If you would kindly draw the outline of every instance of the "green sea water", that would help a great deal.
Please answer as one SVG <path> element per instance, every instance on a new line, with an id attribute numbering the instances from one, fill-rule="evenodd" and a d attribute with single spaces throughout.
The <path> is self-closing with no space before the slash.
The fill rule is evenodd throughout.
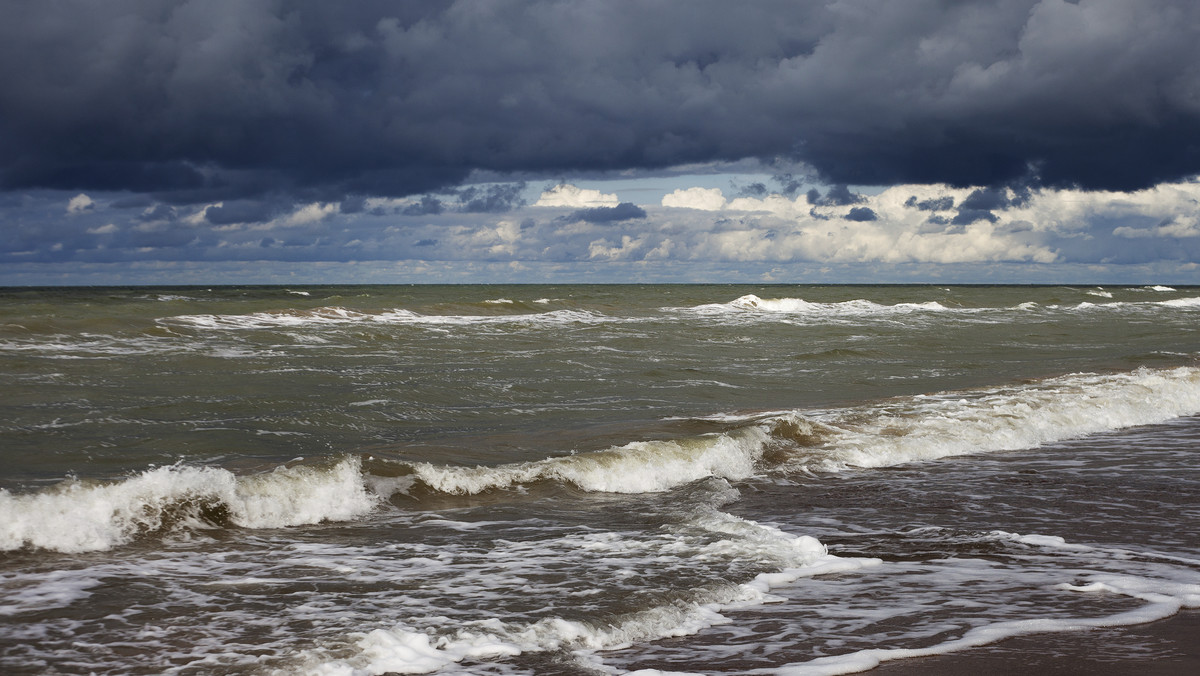
<path id="1" fill-rule="evenodd" d="M 1200 460 L 1195 453 L 1200 432 L 1200 288 L 1158 287 L 975 286 L 475 285 L 470 286 L 22 288 L 0 290 L 0 658 L 5 673 L 623 673 L 644 669 L 693 673 L 820 673 L 820 658 L 844 665 L 872 651 L 945 651 L 1016 632 L 1017 622 L 1049 617 L 1048 631 L 1088 618 L 1140 623 L 1200 604 Z"/>

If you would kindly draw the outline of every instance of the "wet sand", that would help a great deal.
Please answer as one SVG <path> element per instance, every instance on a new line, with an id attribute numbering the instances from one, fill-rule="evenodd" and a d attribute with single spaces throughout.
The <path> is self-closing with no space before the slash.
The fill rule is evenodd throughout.
<path id="1" fill-rule="evenodd" d="M 873 676 L 946 676 L 966 674 L 1036 674 L 1040 676 L 1117 676 L 1131 674 L 1142 676 L 1193 676 L 1200 673 L 1200 611 L 1190 610 L 1160 621 L 1141 625 L 1085 631 L 1019 636 L 988 646 L 945 655 L 888 662 L 869 672 Z"/>

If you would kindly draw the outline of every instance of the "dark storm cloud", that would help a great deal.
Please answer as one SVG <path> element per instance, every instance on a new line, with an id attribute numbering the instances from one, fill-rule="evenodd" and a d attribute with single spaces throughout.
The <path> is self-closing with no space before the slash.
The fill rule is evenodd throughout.
<path id="1" fill-rule="evenodd" d="M 107 0 L 0 4 L 0 187 L 149 192 L 174 205 L 288 193 L 301 200 L 339 201 L 347 195 L 411 195 L 458 185 L 474 170 L 529 174 L 654 168 L 752 157 L 807 162 L 830 184 L 880 185 L 907 182 L 945 182 L 956 186 L 1030 184 L 1130 190 L 1200 172 L 1200 4 L 1187 0 L 1011 0 L 913 0 L 611 3 L 606 0 L 511 0 L 329 3 L 322 0 Z M 487 193 L 463 201 L 478 212 L 503 210 L 506 197 Z"/>

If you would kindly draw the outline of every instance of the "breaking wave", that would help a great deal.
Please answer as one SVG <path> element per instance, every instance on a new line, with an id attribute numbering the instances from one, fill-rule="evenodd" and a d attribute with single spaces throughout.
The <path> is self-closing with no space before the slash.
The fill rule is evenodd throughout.
<path id="1" fill-rule="evenodd" d="M 41 493 L 16 495 L 0 489 L 0 552 L 27 547 L 65 552 L 103 551 L 129 542 L 142 535 L 183 527 L 210 527 L 228 525 L 249 528 L 272 528 L 310 524 L 328 520 L 349 520 L 373 510 L 379 499 L 366 491 L 361 475 L 359 458 L 347 458 L 330 468 L 302 466 L 282 467 L 264 474 L 239 477 L 226 470 L 213 467 L 168 466 L 151 469 L 122 481 L 105 483 L 70 480 Z"/>
<path id="2" fill-rule="evenodd" d="M 597 451 L 494 466 L 468 467 L 380 460 L 384 469 L 365 473 L 360 458 L 350 456 L 331 467 L 292 466 L 257 475 L 239 476 L 218 467 L 162 466 L 114 483 L 68 481 L 39 493 L 16 495 L 0 489 L 0 551 L 27 547 L 73 552 L 109 549 L 148 533 L 228 525 L 249 528 L 272 528 L 358 518 L 393 496 L 421 490 L 458 496 L 521 488 L 544 482 L 567 484 L 586 491 L 629 494 L 663 492 L 709 477 L 737 481 L 768 473 L 785 474 L 883 467 L 954 456 L 1034 448 L 1063 440 L 1200 413 L 1200 368 L 1183 367 L 1110 374 L 1074 374 L 1006 388 L 991 388 L 894 399 L 876 404 L 823 411 L 787 411 L 720 417 L 721 432 L 669 440 L 638 441 Z"/>
<path id="3" fill-rule="evenodd" d="M 790 462 L 814 469 L 835 471 L 849 467 L 880 467 L 966 454 L 1027 449 L 1068 439 L 1139 425 L 1153 424 L 1200 412 L 1200 370 L 1191 366 L 1164 370 L 1142 368 L 1132 372 L 1105 375 L 1074 374 L 1009 388 L 959 392 L 889 401 L 883 404 L 836 411 L 815 418 L 825 431 L 820 445 L 797 452 Z"/>
<path id="4" fill-rule="evenodd" d="M 639 493 L 663 491 L 703 478 L 744 479 L 761 472 L 838 471 L 854 468 L 877 468 L 960 455 L 1027 449 L 1072 438 L 1139 425 L 1159 423 L 1200 412 L 1200 368 L 1184 367 L 1167 370 L 1140 369 L 1133 372 L 1107 375 L 1075 374 L 1004 389 L 984 389 L 890 400 L 881 404 L 818 412 L 790 411 L 723 418 L 734 430 L 680 440 L 636 442 L 596 452 L 497 466 L 459 467 L 418 463 L 411 465 L 410 481 L 449 494 L 472 494 L 548 481 L 566 482 L 588 491 Z"/>

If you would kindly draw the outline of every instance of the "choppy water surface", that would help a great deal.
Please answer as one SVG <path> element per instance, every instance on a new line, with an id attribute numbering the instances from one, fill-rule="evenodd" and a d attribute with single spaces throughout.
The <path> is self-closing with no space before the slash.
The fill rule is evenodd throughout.
<path id="1" fill-rule="evenodd" d="M 1200 606 L 1200 289 L 1159 287 L 461 286 L 423 287 L 0 289 L 0 669 L 7 673 L 485 674 L 850 673 L 889 660 L 968 648 L 1016 634 L 1135 624 Z"/>

